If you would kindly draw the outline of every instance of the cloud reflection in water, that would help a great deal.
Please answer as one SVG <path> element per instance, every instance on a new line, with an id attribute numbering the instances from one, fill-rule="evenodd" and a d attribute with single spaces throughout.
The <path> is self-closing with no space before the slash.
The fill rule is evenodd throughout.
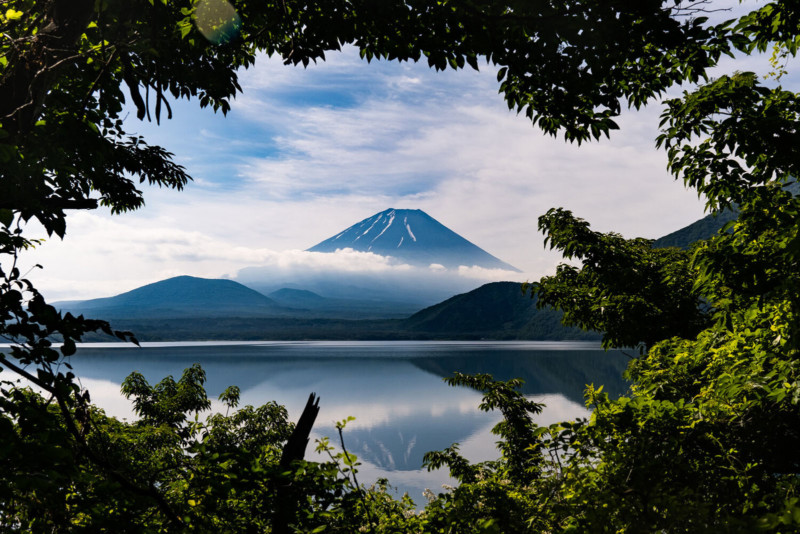
<path id="1" fill-rule="evenodd" d="M 589 344 L 573 343 L 570 350 L 532 343 L 503 344 L 409 343 L 282 343 L 226 345 L 162 346 L 139 349 L 83 349 L 73 360 L 76 372 L 92 395 L 92 400 L 112 416 L 133 419 L 130 403 L 119 394 L 119 384 L 133 369 L 142 372 L 151 384 L 170 374 L 178 379 L 183 369 L 198 361 L 207 372 L 209 397 L 216 398 L 228 385 L 238 385 L 242 390 L 241 404 L 259 405 L 272 400 L 285 404 L 292 419 L 297 419 L 311 391 L 318 393 L 322 403 L 313 438 L 327 436 L 339 442 L 334 422 L 352 415 L 356 420 L 348 424 L 344 434 L 347 448 L 361 459 L 360 481 L 368 484 L 382 476 L 419 501 L 426 486 L 438 492 L 442 483 L 453 483 L 445 473 L 420 470 L 424 453 L 458 443 L 464 455 L 474 461 L 497 458 L 496 439 L 490 432 L 500 414 L 479 412 L 480 393 L 467 388 L 449 388 L 441 379 L 456 370 L 470 373 L 487 372 L 502 380 L 518 376 L 526 380 L 523 393 L 547 406 L 536 422 L 543 424 L 589 416 L 581 401 L 585 383 L 605 384 L 606 390 L 618 395 L 628 387 L 620 376 L 627 360 L 619 354 L 605 353 Z M 225 406 L 215 400 L 211 409 L 223 411 Z"/>

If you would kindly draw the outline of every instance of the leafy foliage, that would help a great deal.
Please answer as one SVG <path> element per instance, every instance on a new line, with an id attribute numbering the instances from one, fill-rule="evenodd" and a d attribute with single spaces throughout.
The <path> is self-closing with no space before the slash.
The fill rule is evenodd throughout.
<path id="1" fill-rule="evenodd" d="M 549 305 L 564 310 L 563 323 L 602 332 L 604 347 L 652 346 L 655 342 L 672 336 L 693 337 L 708 324 L 708 315 L 700 293 L 694 285 L 695 279 L 690 265 L 690 255 L 685 251 L 672 248 L 652 248 L 652 241 L 643 239 L 627 240 L 615 233 L 603 234 L 591 231 L 587 222 L 574 217 L 571 212 L 560 209 L 552 209 L 539 219 L 539 228 L 547 234 L 546 243 L 562 251 L 565 258 L 581 260 L 582 268 L 564 264 L 559 266 L 555 275 L 543 278 L 531 288 L 538 297 L 537 306 Z"/>
<path id="2" fill-rule="evenodd" d="M 7 410 L 2 420 L 8 431 L 2 434 L 2 446 L 22 457 L 9 456 L 4 462 L 11 467 L 2 473 L 4 492 L 0 501 L 0 517 L 6 527 L 26 531 L 103 531 L 157 532 L 188 528 L 200 531 L 236 532 L 267 529 L 276 513 L 281 484 L 289 484 L 305 498 L 293 502 L 293 523 L 320 525 L 317 511 L 326 509 L 347 488 L 347 480 L 338 478 L 335 464 L 300 462 L 285 472 L 280 462 L 284 443 L 290 439 L 293 429 L 285 409 L 273 402 L 257 408 L 248 406 L 238 410 L 238 391 L 231 387 L 220 397 L 234 413 L 209 415 L 204 422 L 197 417 L 211 405 L 203 388 L 205 373 L 194 365 L 176 382 L 171 376 L 152 386 L 137 372 L 126 378 L 122 390 L 132 400 L 139 419 L 129 424 L 106 416 L 102 411 L 92 407 L 81 417 L 84 454 L 75 454 L 71 449 L 65 416 L 78 417 L 73 411 L 66 416 L 40 396 L 27 389 L 14 388 L 3 401 L 15 411 Z M 109 476 L 109 465 L 116 476 Z"/>
<path id="3" fill-rule="evenodd" d="M 0 386 L 0 526 L 9 531 L 114 531 L 437 532 L 792 532 L 800 530 L 800 383 L 798 353 L 800 274 L 800 201 L 784 189 L 798 174 L 798 95 L 783 88 L 764 86 L 752 72 L 706 78 L 723 54 L 758 52 L 777 46 L 785 58 L 796 56 L 800 15 L 795 2 L 773 0 L 741 18 L 714 26 L 703 19 L 703 0 L 519 1 L 336 0 L 319 3 L 234 1 L 233 9 L 209 10 L 196 1 L 11 0 L 0 14 L 0 336 L 12 345 L 0 355 L 0 366 L 36 386 L 41 395 L 5 379 Z M 143 206 L 142 183 L 181 189 L 190 177 L 167 151 L 123 131 L 120 115 L 127 93 L 142 120 L 171 115 L 169 99 L 192 98 L 225 113 L 239 88 L 235 69 L 251 66 L 258 51 L 280 55 L 287 64 L 306 65 L 347 44 L 356 46 L 364 59 L 425 60 L 434 69 L 477 67 L 480 58 L 498 67 L 498 83 L 508 104 L 546 132 L 578 143 L 610 134 L 623 103 L 637 108 L 682 82 L 701 84 L 666 102 L 657 144 L 666 150 L 669 170 L 704 197 L 713 211 L 737 205 L 740 217 L 716 236 L 686 251 L 651 248 L 651 241 L 598 233 L 566 210 L 551 210 L 539 222 L 551 245 L 582 266 L 564 266 L 535 286 L 540 302 L 562 309 L 566 323 L 602 331 L 606 347 L 640 345 L 643 354 L 631 363 L 632 394 L 614 399 L 591 385 L 586 392 L 591 419 L 539 427 L 533 420 L 541 407 L 516 392 L 517 381 L 495 382 L 486 376 L 456 376 L 451 382 L 483 391 L 483 409 L 501 411 L 499 460 L 472 465 L 454 447 L 428 455 L 428 466 L 448 466 L 461 485 L 436 496 L 418 514 L 409 499 L 391 500 L 384 482 L 365 489 L 356 481 L 357 460 L 346 451 L 340 427 L 341 453 L 320 442 L 330 462 L 300 460 L 306 439 L 287 420 L 286 410 L 275 404 L 238 410 L 238 391 L 230 388 L 221 399 L 233 413 L 198 418 L 208 406 L 200 367 L 152 386 L 134 373 L 123 387 L 141 418 L 132 424 L 110 418 L 94 407 L 70 371 L 68 360 L 85 334 L 98 330 L 134 342 L 131 333 L 113 331 L 108 323 L 57 312 L 15 267 L 18 255 L 37 243 L 22 235 L 24 223 L 37 219 L 51 235 L 65 236 L 67 210 L 107 206 L 114 214 Z"/>

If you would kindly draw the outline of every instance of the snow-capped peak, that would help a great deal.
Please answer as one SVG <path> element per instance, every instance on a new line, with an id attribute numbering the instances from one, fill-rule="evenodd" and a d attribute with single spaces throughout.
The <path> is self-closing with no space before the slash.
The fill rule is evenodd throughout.
<path id="1" fill-rule="evenodd" d="M 389 209 L 378 213 L 361 221 L 330 238 L 307 250 L 318 252 L 331 252 L 346 247 L 350 247 L 356 250 L 394 257 L 403 262 L 427 266 L 433 263 L 442 265 L 448 268 L 462 266 L 518 271 L 514 267 L 493 256 L 449 229 L 421 210 L 397 209 Z M 393 223 L 402 218 L 402 225 Z"/>

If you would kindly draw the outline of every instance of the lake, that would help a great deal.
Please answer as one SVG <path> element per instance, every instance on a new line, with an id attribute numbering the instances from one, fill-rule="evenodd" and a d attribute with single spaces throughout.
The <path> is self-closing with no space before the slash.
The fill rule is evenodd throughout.
<path id="1" fill-rule="evenodd" d="M 234 384 L 241 388 L 241 404 L 260 405 L 272 399 L 286 406 L 293 421 L 298 418 L 311 391 L 319 395 L 321 408 L 307 456 L 313 458 L 313 439 L 326 435 L 338 443 L 334 422 L 350 416 L 357 418 L 345 428 L 345 446 L 364 463 L 359 469 L 359 481 L 368 484 L 383 476 L 400 492 L 406 491 L 420 505 L 424 488 L 440 491 L 442 483 L 451 483 L 446 473 L 420 470 L 424 453 L 458 443 L 464 455 L 474 461 L 496 458 L 495 437 L 489 431 L 499 419 L 498 414 L 479 412 L 480 393 L 467 388 L 451 388 L 441 380 L 455 372 L 492 374 L 496 379 L 524 378 L 523 394 L 547 406 L 536 422 L 543 424 L 589 416 L 582 399 L 586 384 L 605 385 L 605 391 L 617 396 L 628 388 L 621 375 L 630 358 L 618 350 L 605 352 L 594 342 L 403 342 L 245 342 L 149 343 L 140 348 L 124 345 L 83 344 L 71 362 L 94 403 L 104 408 L 109 415 L 132 419 L 131 405 L 119 392 L 121 382 L 132 371 L 140 371 L 152 385 L 169 374 L 179 378 L 184 368 L 199 362 L 207 373 L 206 389 L 213 400 L 227 387 Z M 211 409 L 224 410 L 222 404 L 215 400 Z"/>

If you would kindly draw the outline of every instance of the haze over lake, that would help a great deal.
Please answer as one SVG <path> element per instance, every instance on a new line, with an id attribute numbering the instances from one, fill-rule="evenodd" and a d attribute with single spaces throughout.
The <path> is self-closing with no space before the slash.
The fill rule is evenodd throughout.
<path id="1" fill-rule="evenodd" d="M 605 385 L 605 390 L 615 396 L 628 388 L 621 375 L 629 359 L 619 351 L 604 352 L 595 342 L 404 342 L 328 342 L 152 343 L 140 348 L 122 345 L 84 345 L 71 361 L 84 386 L 90 390 L 93 402 L 118 418 L 134 418 L 130 403 L 119 394 L 120 384 L 131 371 L 141 371 L 151 384 L 170 374 L 177 379 L 185 368 L 197 362 L 206 370 L 209 397 L 215 399 L 230 384 L 241 387 L 241 404 L 259 405 L 274 400 L 286 406 L 293 421 L 297 419 L 311 391 L 319 394 L 321 410 L 312 437 L 336 437 L 334 422 L 353 415 L 356 419 L 345 430 L 346 447 L 362 460 L 358 481 L 368 484 L 384 476 L 401 491 L 407 491 L 420 505 L 424 488 L 441 491 L 441 484 L 450 481 L 444 472 L 427 473 L 421 469 L 423 454 L 458 442 L 463 453 L 473 461 L 497 457 L 491 428 L 498 420 L 498 414 L 479 412 L 480 393 L 466 388 L 450 388 L 441 379 L 455 372 L 492 374 L 496 379 L 524 378 L 523 392 L 529 397 L 548 406 L 536 420 L 541 425 L 588 416 L 582 400 L 585 384 Z M 216 400 L 211 409 L 225 409 Z"/>

